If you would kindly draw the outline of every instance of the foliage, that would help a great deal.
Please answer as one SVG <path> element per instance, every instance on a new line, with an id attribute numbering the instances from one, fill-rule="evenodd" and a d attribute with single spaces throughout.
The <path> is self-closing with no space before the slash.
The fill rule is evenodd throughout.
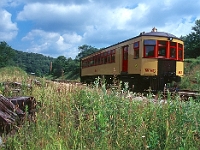
<path id="1" fill-rule="evenodd" d="M 62 76 L 65 70 L 64 68 L 66 63 L 66 58 L 63 56 L 59 56 L 58 58 L 54 60 L 52 67 L 52 72 L 54 76 L 58 77 Z"/>
<path id="2" fill-rule="evenodd" d="M 43 76 L 49 74 L 50 68 L 50 64 L 54 59 L 55 58 L 45 56 L 41 54 L 31 53 L 19 51 L 15 50 L 16 54 L 13 60 L 15 62 L 15 66 L 17 66 L 21 68 L 26 71 L 26 72 L 30 74 L 31 73 L 35 73 L 37 77 L 38 76 Z"/>
<path id="3" fill-rule="evenodd" d="M 40 54 L 24 52 L 15 50 L 10 47 L 6 42 L 0 42 L 0 69 L 1 67 L 12 66 L 16 66 L 21 68 L 27 72 L 28 73 L 34 73 L 38 76 L 43 76 L 48 74 L 49 73 L 50 65 L 50 61 L 51 63 L 54 59 L 50 57 L 44 56 Z"/>
<path id="4" fill-rule="evenodd" d="M 166 103 L 162 103 L 160 98 L 157 103 L 153 103 L 149 98 L 144 101 L 135 100 L 125 95 L 121 95 L 118 91 L 106 91 L 104 87 L 101 89 L 96 85 L 93 89 L 81 86 L 49 82 L 47 86 L 44 79 L 41 86 L 32 85 L 34 90 L 32 94 L 41 105 L 37 111 L 37 115 L 34 122 L 25 121 L 25 122 L 18 130 L 15 134 L 6 138 L 4 134 L 2 138 L 5 140 L 3 149 L 40 149 L 44 150 L 55 149 L 111 149 L 156 149 L 160 150 L 167 149 L 192 149 L 196 150 L 200 149 L 200 117 L 200 104 L 193 101 L 187 102 L 181 102 L 176 98 L 172 99 L 168 98 Z"/>
<path id="5" fill-rule="evenodd" d="M 200 71 L 199 73 L 200 67 L 200 57 L 195 58 L 197 59 L 192 58 L 188 59 L 185 59 L 184 64 L 184 75 L 181 80 L 181 81 L 180 85 L 179 83 L 180 89 L 187 89 L 199 91 L 200 90 L 199 86 L 200 82 Z"/>
<path id="6" fill-rule="evenodd" d="M 16 77 L 21 78 L 26 76 L 26 77 L 28 76 L 26 72 L 20 68 L 18 67 L 8 66 L 10 67 L 6 67 L 0 68 L 0 74 L 1 76 L 0 81 L 3 80 L 7 79 L 8 80 L 11 78 L 13 78 L 13 79 L 10 80 L 16 79 L 15 78 L 12 77 Z"/>
<path id="7" fill-rule="evenodd" d="M 28 74 L 35 73 L 36 76 L 40 76 L 40 77 L 49 75 L 50 74 L 55 78 L 59 78 L 61 77 L 65 79 L 78 79 L 80 75 L 80 58 L 90 54 L 98 50 L 98 49 L 88 45 L 83 45 L 78 48 L 80 52 L 79 53 L 76 57 L 75 59 L 69 58 L 64 57 L 66 56 L 59 56 L 55 58 L 44 56 L 41 54 L 24 52 L 20 51 L 14 50 L 5 42 L 1 42 L 0 45 L 0 68 L 3 67 L 10 65 L 19 67 L 26 71 Z M 52 63 L 52 69 L 50 65 Z"/>
<path id="8" fill-rule="evenodd" d="M 14 63 L 12 61 L 13 56 L 14 58 L 15 52 L 6 42 L 0 42 L 0 67 L 4 67 L 9 65 L 13 65 Z"/>
<path id="9" fill-rule="evenodd" d="M 193 33 L 192 31 L 189 35 L 183 36 L 180 38 L 184 41 L 185 53 L 185 58 L 195 58 L 199 56 L 200 56 L 200 41 L 199 43 L 200 39 L 200 20 L 196 20 L 195 22 L 195 26 L 192 27 Z"/>
<path id="10" fill-rule="evenodd" d="M 64 56 L 60 56 L 58 57 L 53 61 L 52 72 L 51 72 L 53 76 L 55 76 L 57 78 L 63 77 L 64 74 L 64 77 L 67 73 L 67 79 L 74 79 L 74 77 L 78 78 L 80 75 L 80 60 L 81 58 L 90 54 L 98 50 L 99 49 L 94 48 L 91 46 L 85 45 L 83 45 L 78 48 L 79 49 L 79 53 L 74 60 L 71 58 L 66 59 Z"/>
<path id="11" fill-rule="evenodd" d="M 77 56 L 76 55 L 76 59 L 80 60 L 82 57 L 88 56 L 88 55 L 93 53 L 99 50 L 99 49 L 93 47 L 88 45 L 83 45 L 78 47 L 79 52 Z"/>

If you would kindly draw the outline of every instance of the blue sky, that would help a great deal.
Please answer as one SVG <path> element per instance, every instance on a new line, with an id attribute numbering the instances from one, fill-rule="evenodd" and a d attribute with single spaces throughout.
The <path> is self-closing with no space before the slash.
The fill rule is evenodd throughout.
<path id="1" fill-rule="evenodd" d="M 14 49 L 26 52 L 30 52 L 42 54 L 46 56 L 56 57 L 61 56 L 74 58 L 78 53 L 78 47 L 84 44 L 90 45 L 97 48 L 102 48 L 136 36 L 141 32 L 150 32 L 153 27 L 155 27 L 161 32 L 167 32 L 175 35 L 178 37 L 186 35 L 192 32 L 191 28 L 195 25 L 195 20 L 200 19 L 200 1 L 192 0 L 162 0 L 164 1 L 156 0 L 109 0 L 111 1 L 105 0 L 0 0 L 0 41 L 5 41 Z"/>

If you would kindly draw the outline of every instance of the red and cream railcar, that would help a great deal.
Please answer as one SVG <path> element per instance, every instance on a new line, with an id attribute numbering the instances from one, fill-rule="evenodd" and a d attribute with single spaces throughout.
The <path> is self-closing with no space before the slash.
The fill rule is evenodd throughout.
<path id="1" fill-rule="evenodd" d="M 153 28 L 151 32 L 146 33 L 142 33 L 138 36 L 121 42 L 101 50 L 81 59 L 81 82 L 89 83 L 95 80 L 95 78 L 103 76 L 105 77 L 107 83 L 112 83 L 114 75 L 123 82 L 128 82 L 130 87 L 134 86 L 134 90 L 138 91 L 151 88 L 153 90 L 163 90 L 165 84 L 170 83 L 174 81 L 178 83 L 183 75 L 184 63 L 183 65 L 184 55 L 184 45 L 183 41 L 172 34 L 164 32 L 157 32 L 157 29 Z"/>

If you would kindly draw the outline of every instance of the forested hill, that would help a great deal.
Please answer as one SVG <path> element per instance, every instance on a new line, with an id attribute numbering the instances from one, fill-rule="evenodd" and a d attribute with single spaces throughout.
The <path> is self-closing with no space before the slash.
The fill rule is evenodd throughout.
<path id="1" fill-rule="evenodd" d="M 53 78 L 59 78 L 61 77 L 67 79 L 72 79 L 74 80 L 79 78 L 80 62 L 80 58 L 84 56 L 86 56 L 98 50 L 98 49 L 92 47 L 87 45 L 83 45 L 79 47 L 78 48 L 80 52 L 77 55 L 75 59 L 69 58 L 64 57 L 66 56 L 59 56 L 56 58 L 51 57 L 42 55 L 42 54 L 24 52 L 22 51 L 15 50 L 9 46 L 6 42 L 1 42 L 0 40 L 0 68 L 10 66 L 15 66 L 20 68 L 27 72 L 28 74 L 33 73 L 37 76 L 45 76 L 49 75 Z"/>
<path id="2" fill-rule="evenodd" d="M 15 66 L 17 66 L 21 68 L 27 72 L 28 73 L 34 73 L 39 76 L 43 76 L 44 75 L 49 74 L 50 68 L 50 63 L 54 61 L 55 59 L 55 58 L 47 56 L 41 55 L 43 54 L 32 53 L 24 52 L 16 50 L 15 49 L 15 54 L 13 58 L 13 63 L 14 61 Z"/>

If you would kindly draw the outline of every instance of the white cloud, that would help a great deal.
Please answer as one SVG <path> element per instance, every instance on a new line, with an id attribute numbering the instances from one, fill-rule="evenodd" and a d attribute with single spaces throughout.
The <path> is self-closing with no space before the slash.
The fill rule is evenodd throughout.
<path id="1" fill-rule="evenodd" d="M 127 0 L 114 0 L 116 1 L 100 0 L 97 1 L 93 0 L 47 0 L 43 1 L 39 0 L 0 0 L 0 7 L 4 8 L 0 11 L 0 16 L 6 15 L 4 23 L 0 22 L 0 27 L 4 27 L 0 31 L 0 41 L 2 36 L 5 39 L 13 39 L 17 34 L 17 23 L 18 23 L 20 38 L 23 37 L 22 42 L 31 44 L 23 44 L 28 46 L 24 47 L 27 51 L 47 54 L 55 57 L 62 55 L 73 57 L 77 55 L 78 46 L 85 44 L 100 48 L 111 45 L 126 39 L 139 35 L 140 32 L 149 32 L 155 26 L 159 31 L 168 32 L 178 36 L 185 35 L 191 32 L 191 27 L 195 25 L 195 20 L 200 18 L 200 11 L 199 13 L 200 2 L 193 0 L 190 1 L 186 0 L 166 0 L 162 1 L 156 0 L 133 0 L 135 1 Z M 16 23 L 11 22 L 11 18 L 17 21 Z M 9 7 L 10 12 L 4 10 Z"/>
<path id="2" fill-rule="evenodd" d="M 0 19 L 1 17 L 0 26 L 0 41 L 9 41 L 16 37 L 17 33 L 18 33 L 18 29 L 16 23 L 14 23 L 11 21 L 11 17 L 12 15 L 8 12 L 5 10 L 0 9 Z"/>
<path id="3" fill-rule="evenodd" d="M 25 5 L 23 11 L 19 12 L 18 16 L 17 17 L 18 20 L 32 20 L 45 22 L 46 21 L 51 21 L 57 19 L 55 20 L 63 19 L 68 16 L 73 14 L 73 15 L 81 13 L 81 7 L 78 5 L 72 5 L 54 4 L 48 4 L 36 3 L 33 3 Z"/>
<path id="4" fill-rule="evenodd" d="M 82 38 L 81 36 L 76 34 L 77 33 L 68 34 L 66 33 L 62 35 L 58 33 L 50 32 L 46 32 L 42 30 L 33 30 L 26 35 L 28 36 L 23 37 L 22 40 L 26 42 L 30 42 L 31 46 L 26 51 L 30 52 L 39 53 L 44 53 L 48 55 L 51 55 L 55 57 L 62 55 L 64 55 L 67 57 L 76 57 L 75 52 L 78 52 L 73 50 L 77 49 L 76 50 L 78 49 L 78 44 L 81 42 Z"/>
<path id="5" fill-rule="evenodd" d="M 173 34 L 178 37 L 183 36 L 184 36 L 189 33 L 190 33 L 192 28 L 195 24 L 194 21 L 191 16 L 186 17 L 184 19 L 184 23 L 182 18 L 178 19 L 175 21 L 173 21 L 165 23 L 165 24 L 162 29 L 162 31 L 168 31 L 168 32 Z"/>

